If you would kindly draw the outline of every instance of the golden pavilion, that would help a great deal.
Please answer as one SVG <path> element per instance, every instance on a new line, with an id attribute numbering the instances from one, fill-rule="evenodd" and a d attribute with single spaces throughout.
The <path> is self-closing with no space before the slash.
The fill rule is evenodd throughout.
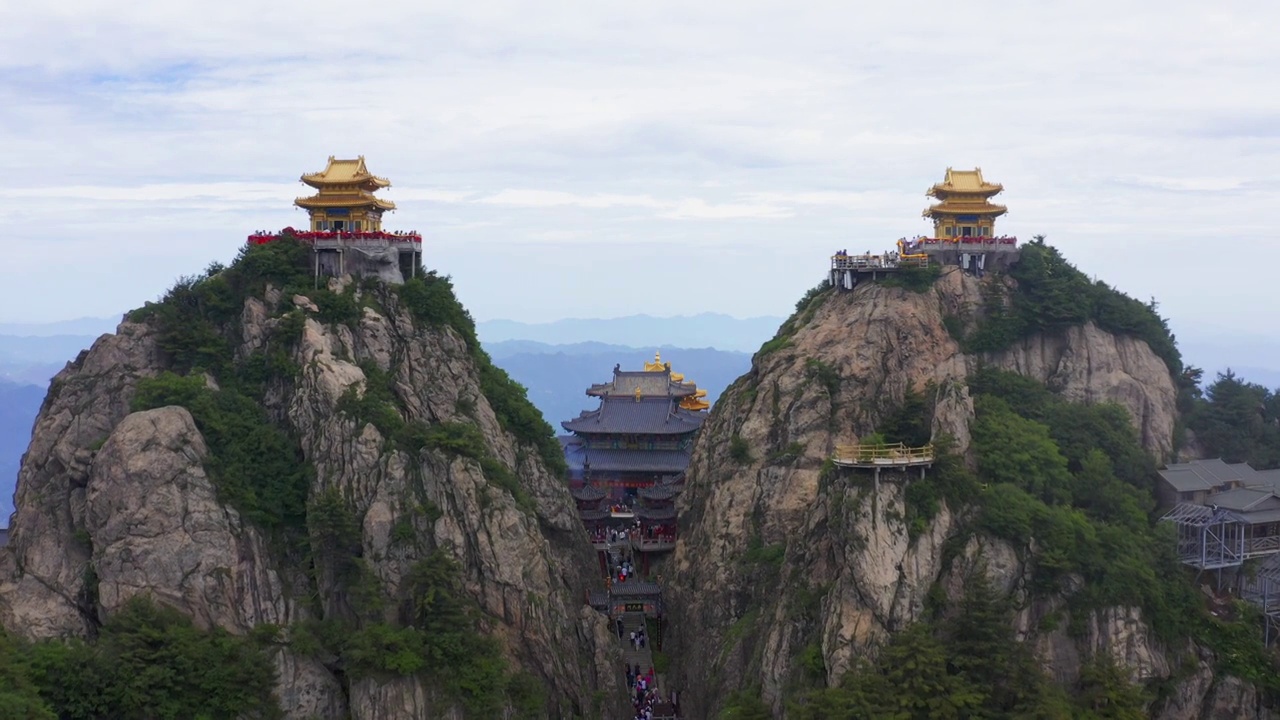
<path id="1" fill-rule="evenodd" d="M 933 185 L 926 193 L 940 201 L 925 210 L 922 216 L 934 220 L 934 238 L 947 239 L 962 237 L 996 237 L 994 226 L 995 218 L 1006 213 L 1007 207 L 990 203 L 989 199 L 1003 191 L 1003 185 L 985 182 L 980 167 L 973 170 L 956 170 L 947 167 L 944 182 Z"/>
<path id="2" fill-rule="evenodd" d="M 707 394 L 706 389 L 696 389 L 692 395 L 683 396 L 680 401 L 679 406 L 684 409 L 692 411 L 700 411 L 709 409 L 710 403 L 705 399 Z M 660 373 L 671 370 L 669 362 L 664 363 L 661 359 L 660 352 L 656 352 L 653 362 L 644 362 L 644 371 Z M 670 371 L 670 380 L 675 383 L 685 383 L 683 374 Z"/>
<path id="3" fill-rule="evenodd" d="M 367 169 L 364 156 L 359 156 L 355 159 L 338 159 L 330 155 L 324 171 L 301 175 L 301 181 L 317 190 L 317 195 L 295 199 L 295 205 L 306 210 L 310 217 L 311 231 L 368 232 L 381 232 L 382 212 L 395 210 L 395 203 L 374 196 L 374 191 L 391 186 L 389 180 L 371 174 Z"/>

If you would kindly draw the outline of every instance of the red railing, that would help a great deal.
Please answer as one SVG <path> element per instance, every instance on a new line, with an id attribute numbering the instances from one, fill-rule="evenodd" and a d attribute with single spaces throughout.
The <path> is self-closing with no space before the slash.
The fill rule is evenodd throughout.
<path id="1" fill-rule="evenodd" d="M 961 245 L 982 244 L 1017 245 L 1017 237 L 1004 236 L 998 237 L 976 236 L 959 236 L 944 238 L 916 238 L 906 244 L 909 248 L 930 245 L 959 244 Z"/>
<path id="2" fill-rule="evenodd" d="M 278 233 L 255 233 L 248 236 L 247 243 L 251 245 L 262 245 L 286 237 L 293 237 L 304 242 L 312 242 L 322 240 L 337 240 L 355 242 L 364 241 L 421 243 L 422 239 L 420 234 L 412 231 L 400 232 L 366 231 L 302 231 L 287 227 Z"/>

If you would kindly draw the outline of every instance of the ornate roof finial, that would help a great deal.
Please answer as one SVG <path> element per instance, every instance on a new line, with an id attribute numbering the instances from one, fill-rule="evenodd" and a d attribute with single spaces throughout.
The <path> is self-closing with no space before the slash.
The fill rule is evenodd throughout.
<path id="1" fill-rule="evenodd" d="M 634 392 L 634 397 L 636 402 L 639 402 L 642 398 L 642 391 L 640 387 L 636 385 Z"/>

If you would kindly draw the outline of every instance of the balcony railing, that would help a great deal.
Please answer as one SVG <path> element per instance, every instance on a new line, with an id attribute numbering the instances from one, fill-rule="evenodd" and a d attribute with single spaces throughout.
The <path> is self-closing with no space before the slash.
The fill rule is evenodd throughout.
<path id="1" fill-rule="evenodd" d="M 422 236 L 415 231 L 392 232 L 376 231 L 304 231 L 286 228 L 278 233 L 255 233 L 248 236 L 247 243 L 251 245 L 266 244 L 287 237 L 293 237 L 300 241 L 314 244 L 318 242 L 329 241 L 357 244 L 364 242 L 381 245 L 392 243 L 406 243 L 421 244 Z"/>
<path id="2" fill-rule="evenodd" d="M 1264 555 L 1274 554 L 1280 551 L 1280 535 L 1269 536 L 1250 538 L 1245 541 L 1246 545 L 1244 554 L 1246 558 Z"/>
<path id="3" fill-rule="evenodd" d="M 959 237 L 936 238 L 919 237 L 904 243 L 905 252 L 910 253 L 925 252 L 931 250 L 949 249 L 969 252 L 984 251 L 1008 251 L 1016 249 L 1018 241 L 1016 237 L 1008 236 L 993 237 L 983 236 L 957 236 Z"/>
<path id="4" fill-rule="evenodd" d="M 905 257 L 891 252 L 879 255 L 871 254 L 853 255 L 838 253 L 831 258 L 833 270 L 854 270 L 859 271 L 890 270 L 908 267 L 923 267 L 928 266 L 930 260 L 926 257 Z"/>
<path id="5" fill-rule="evenodd" d="M 646 537 L 632 537 L 631 542 L 632 548 L 641 551 L 656 551 L 671 550 L 675 548 L 676 541 L 674 536 L 659 536 L 650 538 Z"/>
<path id="6" fill-rule="evenodd" d="M 874 467 L 901 467 L 931 464 L 936 459 L 933 444 L 917 447 L 908 447 L 901 443 L 891 445 L 838 445 L 832 458 L 835 464 L 845 466 Z"/>

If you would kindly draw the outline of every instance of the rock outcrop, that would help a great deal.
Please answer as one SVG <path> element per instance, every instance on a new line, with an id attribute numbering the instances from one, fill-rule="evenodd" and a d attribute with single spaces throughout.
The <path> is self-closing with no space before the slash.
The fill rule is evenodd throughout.
<path id="1" fill-rule="evenodd" d="M 269 381 L 263 402 L 269 418 L 297 441 L 313 473 L 311 497 L 335 490 L 358 523 L 358 555 L 371 571 L 391 622 L 408 569 L 430 552 L 444 552 L 460 566 L 463 586 L 482 611 L 483 623 L 514 667 L 530 674 L 548 693 L 548 716 L 612 716 L 607 708 L 620 707 L 623 691 L 613 669 L 621 662 L 600 616 L 582 607 L 593 556 L 564 483 L 547 471 L 537 454 L 504 429 L 480 386 L 476 358 L 456 331 L 416 322 L 392 290 L 366 286 L 360 319 L 342 325 L 320 322 L 316 303 L 300 295 L 291 304 L 307 317 L 289 352 L 298 373 Z M 104 336 L 53 380 L 20 475 L 10 545 L 0 552 L 0 622 L 9 631 L 31 639 L 87 635 L 126 600 L 141 593 L 181 610 L 199 625 L 243 634 L 264 623 L 285 628 L 343 607 L 345 591 L 330 574 L 309 574 L 293 552 L 222 501 L 207 469 L 209 450 L 189 411 L 178 406 L 130 412 L 139 379 L 155 376 L 169 367 L 153 326 L 125 321 L 115 335 Z M 350 678 L 284 643 L 275 652 L 279 700 L 289 718 L 461 717 L 457 701 L 418 677 Z M 402 420 L 430 427 L 444 422 L 475 426 L 487 457 L 513 476 L 526 497 L 517 497 L 474 458 L 432 449 L 406 450 L 374 426 L 339 410 L 341 401 L 370 391 L 368 373 L 384 375 Z M 241 361 L 263 351 L 282 323 L 282 293 L 269 289 L 263 297 L 246 300 L 239 321 L 226 330 Z"/>
<path id="2" fill-rule="evenodd" d="M 1110 334 L 1091 324 L 1026 339 L 999 353 L 967 355 L 952 333 L 969 324 L 982 305 L 984 281 L 951 268 L 924 294 L 868 282 L 851 292 L 832 292 L 799 314 L 754 358 L 752 370 L 723 394 L 699 436 L 682 501 L 681 538 L 669 570 L 677 683 L 686 688 L 691 718 L 711 717 L 733 691 L 755 687 L 781 717 L 784 691 L 806 649 L 820 654 L 828 683 L 836 683 L 859 658 L 870 658 L 886 637 L 921 617 L 931 590 L 941 586 L 952 599 L 959 596 L 965 575 L 981 568 L 999 591 L 1025 598 L 1029 571 L 1016 551 L 1003 541 L 978 536 L 951 552 L 961 519 L 945 506 L 923 527 L 908 528 L 904 493 L 911 476 L 890 472 L 874 491 L 865 483 L 850 483 L 822 468 L 837 444 L 857 442 L 912 391 L 924 394 L 934 411 L 934 432 L 952 435 L 962 453 L 969 447 L 973 403 L 965 379 L 980 366 L 1008 370 L 1039 380 L 1068 400 L 1116 402 L 1128 410 L 1144 447 L 1156 457 L 1169 456 L 1176 413 L 1176 392 L 1169 368 L 1142 340 Z M 1016 622 L 1021 636 L 1033 642 L 1044 668 L 1065 683 L 1078 675 L 1082 653 L 1109 653 L 1139 680 L 1170 677 L 1175 669 L 1134 608 L 1112 608 L 1087 620 L 1083 639 L 1052 632 L 1033 637 L 1042 618 L 1062 608 L 1026 602 Z M 1229 707 L 1247 717 L 1267 717 L 1252 695 L 1211 674 L 1200 686 L 1181 685 L 1187 697 L 1168 707 Z M 1164 717 L 1189 717 L 1169 708 Z"/>

